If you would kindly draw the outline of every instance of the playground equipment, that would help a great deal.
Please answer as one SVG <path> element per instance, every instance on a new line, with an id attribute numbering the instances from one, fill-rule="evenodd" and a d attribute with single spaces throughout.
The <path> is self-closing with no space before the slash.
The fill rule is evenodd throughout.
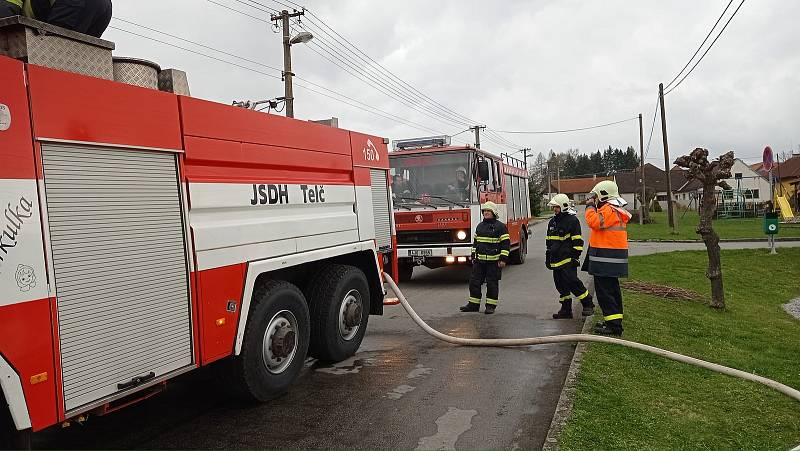
<path id="1" fill-rule="evenodd" d="M 788 200 L 785 196 L 777 196 L 777 205 L 784 223 L 796 223 L 800 222 L 800 218 L 796 217 L 793 212 Z"/>
<path id="2" fill-rule="evenodd" d="M 717 204 L 716 219 L 724 219 L 739 218 L 756 217 L 760 216 L 759 206 L 753 189 L 746 188 L 744 189 L 737 189 L 723 190 L 717 193 Z"/>

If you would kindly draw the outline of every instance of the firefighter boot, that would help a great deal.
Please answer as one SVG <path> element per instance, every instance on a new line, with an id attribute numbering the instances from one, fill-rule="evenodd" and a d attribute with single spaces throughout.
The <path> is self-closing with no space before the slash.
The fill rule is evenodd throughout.
<path id="1" fill-rule="evenodd" d="M 553 319 L 573 319 L 572 307 L 572 303 L 571 299 L 567 300 L 561 302 L 561 306 L 560 310 L 552 315 Z"/>
<path id="2" fill-rule="evenodd" d="M 488 314 L 492 314 L 494 313 L 496 309 L 496 305 L 491 304 L 487 304 L 485 308 L 484 313 L 488 315 Z"/>
<path id="3" fill-rule="evenodd" d="M 460 311 L 463 312 L 478 312 L 480 308 L 480 303 L 469 302 L 465 305 L 460 307 Z"/>
<path id="4" fill-rule="evenodd" d="M 609 322 L 605 322 L 603 323 L 599 323 L 595 325 L 594 330 L 595 333 L 601 335 L 622 336 L 623 330 L 621 324 L 612 324 Z"/>
<path id="5" fill-rule="evenodd" d="M 581 299 L 582 309 L 582 316 L 585 317 L 592 316 L 594 313 L 594 306 L 593 301 L 591 296 L 590 296 L 582 300 Z"/>

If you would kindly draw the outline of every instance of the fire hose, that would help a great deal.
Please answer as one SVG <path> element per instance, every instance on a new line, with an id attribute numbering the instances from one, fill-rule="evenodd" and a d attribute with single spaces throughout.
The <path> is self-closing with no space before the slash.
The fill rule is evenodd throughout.
<path id="1" fill-rule="evenodd" d="M 455 345 L 481 347 L 514 347 L 561 343 L 582 342 L 594 342 L 618 345 L 655 354 L 665 358 L 693 365 L 738 378 L 763 384 L 800 402 L 800 391 L 789 386 L 770 379 L 740 370 L 709 362 L 652 346 L 617 338 L 587 334 L 571 334 L 522 338 L 500 339 L 468 338 L 455 337 L 438 331 L 425 323 L 413 309 L 392 278 L 384 272 L 384 277 L 389 286 L 397 296 L 400 303 L 415 323 L 427 333 L 438 339 Z M 800 446 L 794 449 L 800 450 Z"/>

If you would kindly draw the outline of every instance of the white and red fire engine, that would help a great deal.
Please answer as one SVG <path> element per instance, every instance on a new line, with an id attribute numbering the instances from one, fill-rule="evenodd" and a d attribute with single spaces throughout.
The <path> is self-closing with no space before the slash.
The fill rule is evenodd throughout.
<path id="1" fill-rule="evenodd" d="M 392 191 L 394 199 L 398 265 L 398 274 L 401 281 L 410 280 L 416 265 L 434 268 L 455 264 L 471 264 L 472 237 L 475 228 L 482 219 L 480 204 L 492 200 L 499 206 L 501 218 L 507 225 L 511 241 L 511 262 L 518 264 L 524 263 L 527 252 L 527 243 L 529 236 L 530 204 L 528 192 L 528 176 L 524 162 L 506 155 L 500 156 L 469 146 L 451 146 L 448 136 L 394 141 L 394 151 L 389 154 L 392 176 Z"/>
<path id="2" fill-rule="evenodd" d="M 225 359 L 230 372 L 227 383 L 247 398 L 264 401 L 286 390 L 300 371 L 307 355 L 338 362 L 356 353 L 371 315 L 383 313 L 382 266 L 394 261 L 387 139 L 48 68 L 0 56 L 0 321 L 0 417 L 3 435 L 16 437 L 90 414 L 104 414 L 154 394 L 176 375 Z"/>

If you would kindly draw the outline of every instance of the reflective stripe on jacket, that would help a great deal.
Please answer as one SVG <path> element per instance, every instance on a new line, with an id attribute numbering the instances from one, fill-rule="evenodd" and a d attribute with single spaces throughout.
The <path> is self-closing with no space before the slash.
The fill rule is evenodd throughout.
<path id="1" fill-rule="evenodd" d="M 615 207 L 607 203 L 603 203 L 598 207 L 587 206 L 585 215 L 587 223 L 591 229 L 591 233 L 589 241 L 589 248 L 584 269 L 593 275 L 604 277 L 626 277 L 628 273 L 628 246 L 626 226 L 631 217 L 630 213 L 623 209 Z"/>
<path id="2" fill-rule="evenodd" d="M 510 239 L 506 225 L 500 221 L 496 220 L 483 220 L 476 228 L 475 235 L 472 248 L 472 252 L 475 258 L 480 261 L 508 261 L 510 250 Z"/>
<path id="3" fill-rule="evenodd" d="M 579 259 L 583 249 L 584 242 L 581 233 L 581 227 L 578 218 L 573 214 L 563 212 L 556 215 L 549 221 L 546 240 L 547 251 L 546 256 L 550 269 L 556 269 L 561 267 L 565 267 L 574 259 Z"/>

